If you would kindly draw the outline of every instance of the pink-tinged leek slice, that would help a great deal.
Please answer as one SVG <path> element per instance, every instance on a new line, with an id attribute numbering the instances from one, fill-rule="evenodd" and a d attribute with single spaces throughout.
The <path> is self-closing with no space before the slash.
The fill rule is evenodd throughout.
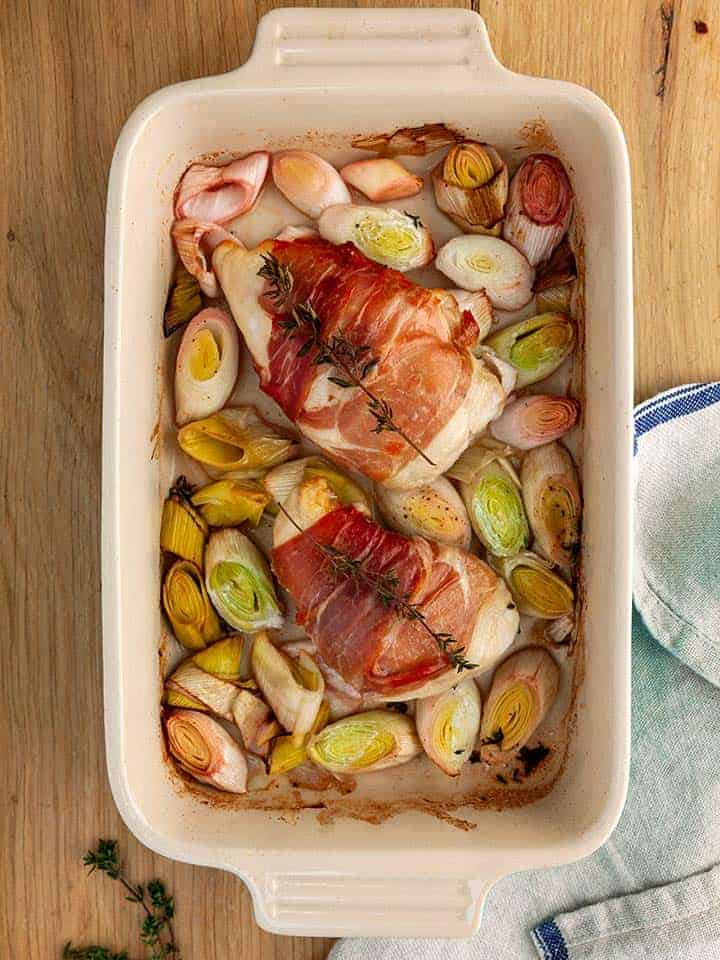
<path id="1" fill-rule="evenodd" d="M 487 763 L 505 759 L 504 755 L 517 750 L 524 746 L 545 718 L 557 695 L 560 676 L 559 670 L 551 654 L 539 647 L 527 647 L 511 655 L 497 669 L 493 677 L 491 689 L 484 708 L 480 733 L 481 756 Z"/>
<path id="2" fill-rule="evenodd" d="M 323 211 L 329 206 L 352 202 L 349 190 L 337 170 L 329 163 L 317 155 L 308 151 L 291 149 L 274 153 L 272 160 L 272 176 L 276 186 L 292 204 L 312 219 L 318 219 Z"/>
<path id="3" fill-rule="evenodd" d="M 409 536 L 417 536 L 468 549 L 472 532 L 466 509 L 457 491 L 445 477 L 441 477 L 432 482 L 411 490 L 397 490 L 375 484 L 375 498 L 383 518 L 390 529 Z"/>
<path id="4" fill-rule="evenodd" d="M 335 774 L 354 774 L 374 771 L 406 763 L 420 754 L 422 748 L 412 719 L 393 710 L 372 710 L 366 712 L 345 717 L 329 725 L 311 738 L 307 748 L 310 758 L 317 764 Z"/>
<path id="5" fill-rule="evenodd" d="M 172 692 L 182 694 L 203 706 L 199 708 L 230 721 L 234 718 L 232 711 L 239 689 L 235 684 L 205 671 L 196 665 L 191 658 L 184 661 L 168 679 L 165 685 L 166 694 Z"/>
<path id="6" fill-rule="evenodd" d="M 528 452 L 523 461 L 521 469 L 521 478 L 527 513 L 535 538 L 535 548 L 551 561 L 561 566 L 569 566 L 575 561 L 579 545 L 581 512 L 581 500 L 577 472 L 571 456 L 561 444 L 554 442 L 536 448 Z"/>
<path id="7" fill-rule="evenodd" d="M 436 258 L 436 267 L 462 289 L 470 291 L 484 290 L 494 307 L 503 310 L 513 310 L 521 308 L 531 299 L 534 271 L 522 254 L 512 246 L 499 238 L 480 235 L 464 235 L 448 241 L 439 251 Z"/>
<path id="8" fill-rule="evenodd" d="M 274 718 L 271 710 L 265 702 L 258 696 L 246 690 L 240 690 L 235 698 L 232 709 L 232 719 L 240 731 L 245 749 L 260 756 L 266 757 L 269 753 L 271 740 L 281 732 L 280 726 Z"/>
<path id="9" fill-rule="evenodd" d="M 512 178 L 503 228 L 503 237 L 519 249 L 533 266 L 547 260 L 566 232 L 572 215 L 573 203 L 573 192 L 566 172 L 561 162 L 555 157 L 545 154 L 535 154 L 526 159 Z"/>
<path id="10" fill-rule="evenodd" d="M 441 122 L 418 126 L 401 128 L 390 134 L 371 135 L 357 138 L 351 143 L 354 148 L 374 151 L 383 156 L 413 155 L 423 156 L 448 146 L 462 139 L 462 135 L 451 129 Z"/>
<path id="11" fill-rule="evenodd" d="M 543 262 L 538 265 L 534 286 L 535 293 L 544 292 L 556 287 L 566 286 L 573 283 L 577 276 L 577 269 L 575 255 L 566 236 L 552 254 L 549 260 Z"/>
<path id="12" fill-rule="evenodd" d="M 465 141 L 452 146 L 444 160 L 434 168 L 431 175 L 437 206 L 444 212 L 466 233 L 478 233 L 499 236 L 508 192 L 508 169 L 496 149 L 490 145 L 471 141 Z"/>
<path id="13" fill-rule="evenodd" d="M 163 606 L 174 633 L 179 642 L 188 649 L 198 650 L 219 639 L 222 633 L 221 625 L 208 597 L 204 584 L 201 570 L 194 564 L 186 560 L 178 560 L 169 569 L 164 580 L 162 594 Z"/>
<path id="14" fill-rule="evenodd" d="M 340 173 L 345 182 L 359 191 L 373 202 L 384 202 L 416 195 L 423 188 L 423 179 L 413 174 L 397 161 L 389 158 L 376 158 L 354 162 L 342 167 Z"/>
<path id="15" fill-rule="evenodd" d="M 309 238 L 318 236 L 318 231 L 312 227 L 301 225 L 290 225 L 284 227 L 276 236 L 276 240 L 291 242 L 297 239 Z"/>
<path id="16" fill-rule="evenodd" d="M 453 296 L 461 310 L 470 312 L 478 327 L 478 341 L 483 341 L 495 324 L 494 312 L 491 301 L 483 288 L 473 292 L 460 289 L 452 289 L 447 291 Z"/>
<path id="17" fill-rule="evenodd" d="M 344 204 L 328 207 L 321 216 L 318 225 L 321 236 L 335 244 L 351 242 L 367 257 L 385 266 L 404 272 L 427 265 L 433 259 L 434 247 L 430 233 L 418 217 L 390 208 Z"/>
<path id="18" fill-rule="evenodd" d="M 293 736 L 296 743 L 301 743 L 304 736 L 312 730 L 322 703 L 324 690 L 324 680 L 314 660 L 302 650 L 296 659 L 291 658 L 273 644 L 265 632 L 261 632 L 254 638 L 251 661 L 254 676 L 263 694 L 281 725 Z"/>
<path id="19" fill-rule="evenodd" d="M 576 424 L 580 410 L 579 401 L 569 397 L 540 394 L 523 397 L 508 404 L 499 418 L 490 424 L 490 431 L 495 438 L 520 450 L 528 450 L 557 440 L 569 431 Z"/>
<path id="20" fill-rule="evenodd" d="M 190 166 L 180 181 L 175 197 L 175 215 L 177 219 L 190 218 L 218 224 L 225 224 L 247 212 L 253 207 L 265 182 L 271 155 L 265 151 L 259 151 L 221 166 L 194 164 Z"/>
<path id="21" fill-rule="evenodd" d="M 415 717 L 417 732 L 423 747 L 429 758 L 449 776 L 457 776 L 474 748 L 481 721 L 481 697 L 474 679 L 466 679 L 449 690 L 437 696 L 417 701 Z"/>
<path id="22" fill-rule="evenodd" d="M 550 563 L 534 553 L 528 551 L 510 557 L 502 558 L 489 557 L 490 562 L 494 569 L 503 576 L 511 591 L 513 599 L 520 613 L 546 620 L 556 620 L 570 616 L 574 608 L 574 596 L 572 588 L 564 579 L 554 572 Z"/>
<path id="23" fill-rule="evenodd" d="M 209 525 L 214 527 L 237 526 L 247 521 L 253 526 L 257 526 L 271 498 L 256 481 L 220 480 L 199 489 L 192 494 L 192 502 Z"/>
<path id="24" fill-rule="evenodd" d="M 227 792 L 241 794 L 247 791 L 247 764 L 242 748 L 217 721 L 203 713 L 181 709 L 172 711 L 165 722 L 169 750 L 183 769 L 199 781 Z"/>
<path id="25" fill-rule="evenodd" d="M 239 337 L 237 327 L 232 318 L 225 311 L 214 308 L 207 308 L 199 313 L 190 323 L 183 334 L 177 355 L 174 386 L 175 392 L 176 422 L 181 426 L 191 421 L 207 417 L 221 409 L 229 399 L 237 379 L 239 367 Z"/>
<path id="26" fill-rule="evenodd" d="M 290 458 L 298 448 L 293 440 L 261 417 L 252 405 L 226 408 L 206 418 L 186 424 L 178 431 L 178 442 L 182 450 L 202 464 L 211 476 L 215 476 L 232 473 L 232 479 L 249 479 L 259 477 L 268 469 Z"/>
<path id="27" fill-rule="evenodd" d="M 175 221 L 171 231 L 177 253 L 187 271 L 198 280 L 203 293 L 210 298 L 217 298 L 222 294 L 215 275 L 210 265 L 213 251 L 221 242 L 228 241 L 240 246 L 240 242 L 222 227 L 214 223 L 187 218 Z"/>
<path id="28" fill-rule="evenodd" d="M 544 379 L 551 375 L 571 353 L 575 343 L 575 326 L 567 315 L 560 313 L 545 313 L 507 326 L 492 335 L 485 343 L 504 360 L 512 364 L 517 370 L 516 388 L 520 389 Z"/>
<path id="29" fill-rule="evenodd" d="M 226 528 L 212 533 L 208 542 L 205 555 L 206 589 L 215 609 L 226 622 L 236 629 L 248 633 L 253 633 L 269 628 L 281 628 L 284 618 L 275 591 L 273 580 L 266 560 L 256 546 L 236 528 Z"/>

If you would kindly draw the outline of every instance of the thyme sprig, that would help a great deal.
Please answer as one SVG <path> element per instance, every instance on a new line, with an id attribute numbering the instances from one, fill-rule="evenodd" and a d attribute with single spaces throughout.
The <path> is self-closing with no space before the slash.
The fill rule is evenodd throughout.
<path id="1" fill-rule="evenodd" d="M 436 642 L 440 650 L 449 660 L 459 674 L 464 670 L 473 670 L 478 666 L 464 657 L 464 648 L 457 649 L 456 642 L 450 633 L 435 631 L 428 623 L 419 605 L 410 601 L 409 596 L 399 594 L 400 579 L 393 573 L 375 573 L 368 571 L 362 561 L 331 545 L 321 543 L 300 526 L 283 505 L 277 502 L 278 508 L 295 528 L 310 539 L 315 547 L 322 552 L 327 559 L 334 573 L 339 577 L 351 579 L 370 588 L 381 603 L 394 611 L 398 617 L 418 623 Z"/>
<path id="2" fill-rule="evenodd" d="M 117 841 L 100 839 L 97 848 L 86 853 L 82 861 L 89 869 L 89 874 L 98 871 L 106 874 L 109 878 L 118 881 L 127 893 L 126 900 L 141 906 L 144 912 L 140 933 L 141 940 L 145 946 L 147 960 L 180 960 L 172 923 L 175 911 L 174 898 L 168 895 L 162 882 L 154 879 L 147 884 L 147 892 L 142 885 L 133 885 L 124 875 L 118 854 Z M 70 941 L 64 945 L 63 960 L 128 960 L 127 951 L 114 953 L 107 948 L 94 945 L 74 947 Z"/>
<path id="3" fill-rule="evenodd" d="M 419 455 L 431 466 L 436 465 L 395 421 L 391 405 L 370 390 L 363 381 L 378 362 L 378 358 L 368 357 L 370 351 L 368 345 L 354 345 L 341 334 L 335 334 L 326 341 L 322 336 L 321 321 L 309 301 L 297 305 L 279 322 L 289 337 L 300 336 L 307 337 L 297 355 L 302 357 L 315 350 L 313 363 L 317 365 L 330 364 L 343 374 L 329 377 L 330 381 L 343 388 L 358 387 L 367 397 L 367 407 L 375 421 L 372 433 L 395 432 Z M 263 265 L 257 274 L 270 282 L 269 295 L 278 306 L 287 300 L 293 285 L 292 275 L 287 266 L 282 264 L 271 254 L 262 254 Z"/>

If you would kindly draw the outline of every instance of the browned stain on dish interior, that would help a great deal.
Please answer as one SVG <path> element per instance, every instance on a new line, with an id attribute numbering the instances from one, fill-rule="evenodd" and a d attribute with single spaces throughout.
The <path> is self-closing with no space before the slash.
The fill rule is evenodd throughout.
<path id="1" fill-rule="evenodd" d="M 463 831 L 472 831 L 478 824 L 456 814 L 463 810 L 476 813 L 489 809 L 498 811 L 518 808 L 537 801 L 548 795 L 564 772 L 570 743 L 577 719 L 577 698 L 584 675 L 584 634 L 585 580 L 582 560 L 585 543 L 583 534 L 582 548 L 577 568 L 576 587 L 576 624 L 568 643 L 553 644 L 546 639 L 532 639 L 572 661 L 572 675 L 567 707 L 551 739 L 541 727 L 538 734 L 551 748 L 551 753 L 530 777 L 501 786 L 493 769 L 472 786 L 466 785 L 452 797 L 407 796 L 393 801 L 352 797 L 354 782 L 335 781 L 325 790 L 298 789 L 288 781 L 273 781 L 268 787 L 241 795 L 225 793 L 199 783 L 177 766 L 168 754 L 161 723 L 160 735 L 163 758 L 175 788 L 199 802 L 219 809 L 264 811 L 295 822 L 304 812 L 316 814 L 319 823 L 327 825 L 344 817 L 378 825 L 403 812 L 415 811 L 431 816 Z M 569 237 L 577 265 L 577 276 L 572 297 L 572 316 L 577 328 L 577 360 L 573 365 L 569 392 L 580 401 L 584 419 L 585 400 L 584 301 L 585 257 L 583 238 L 584 221 L 575 198 L 574 216 Z M 518 141 L 511 164 L 516 169 L 525 153 L 545 150 L 559 156 L 571 173 L 572 167 L 565 159 L 546 121 L 538 117 L 523 124 L 517 133 Z M 161 413 L 152 435 L 163 456 L 173 431 L 172 424 L 163 424 L 163 408 L 177 345 L 161 338 L 162 375 L 158 377 Z M 265 149 L 281 149 L 293 146 L 334 149 L 342 146 L 350 152 L 352 139 L 371 136 L 369 132 L 341 137 L 319 130 L 285 139 L 282 143 L 262 144 Z M 159 701 L 161 697 L 167 664 L 166 639 L 161 645 L 159 663 Z M 216 161 L 230 156 L 229 152 L 219 152 L 191 160 Z M 421 757 L 411 762 L 434 768 L 429 758 Z M 464 129 L 463 136 L 482 139 L 481 134 Z M 384 776 L 392 781 L 392 771 L 388 770 L 370 776 Z M 581 446 L 575 456 L 582 469 Z"/>

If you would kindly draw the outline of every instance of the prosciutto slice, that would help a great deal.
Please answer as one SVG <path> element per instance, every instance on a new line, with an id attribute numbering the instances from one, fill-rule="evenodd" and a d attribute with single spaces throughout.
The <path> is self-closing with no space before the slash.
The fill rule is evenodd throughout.
<path id="1" fill-rule="evenodd" d="M 285 503 L 289 515 L 300 519 L 301 534 L 281 515 L 276 522 L 273 567 L 277 578 L 295 599 L 298 620 L 314 642 L 320 659 L 363 697 L 378 695 L 385 699 L 404 699 L 435 694 L 457 682 L 458 674 L 434 638 L 417 622 L 399 617 L 371 584 L 338 572 L 322 548 L 327 547 L 361 562 L 363 571 L 376 581 L 393 579 L 393 594 L 417 605 L 434 632 L 452 634 L 457 649 L 464 648 L 464 658 L 477 665 L 474 672 L 485 670 L 495 662 L 515 637 L 519 619 L 506 586 L 482 560 L 463 550 L 388 531 L 355 507 L 339 505 L 323 488 L 328 486 L 322 479 L 304 483 Z"/>
<path id="2" fill-rule="evenodd" d="M 418 286 L 399 273 L 369 260 L 350 243 L 336 246 L 315 236 L 290 241 L 268 240 L 251 252 L 229 242 L 219 245 L 212 259 L 215 273 L 253 357 L 262 389 L 272 397 L 301 431 L 339 463 L 393 487 L 411 488 L 442 474 L 481 430 L 501 412 L 506 394 L 497 377 L 469 349 L 478 339 L 478 326 L 469 311 L 461 311 L 451 294 Z M 303 350 L 309 331 L 289 332 L 283 324 L 294 305 L 310 304 L 320 321 L 320 337 L 325 343 L 339 336 L 363 357 L 355 370 L 369 391 L 391 408 L 393 420 L 433 463 L 429 463 L 395 431 L 376 432 L 377 422 L 369 409 L 367 395 L 357 386 L 344 387 L 333 381 L 344 373 L 331 363 L 316 364 L 317 349 Z M 291 296 L 280 303 L 273 299 L 267 281 L 257 275 L 263 264 L 263 255 L 271 254 L 293 277 Z M 364 367 L 369 360 L 375 361 L 370 370 Z"/>

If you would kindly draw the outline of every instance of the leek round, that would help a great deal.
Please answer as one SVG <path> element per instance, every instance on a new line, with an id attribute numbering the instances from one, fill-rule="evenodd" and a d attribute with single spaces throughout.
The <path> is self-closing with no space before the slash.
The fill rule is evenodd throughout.
<path id="1" fill-rule="evenodd" d="M 551 375 L 567 357 L 573 349 L 575 340 L 575 328 L 569 317 L 561 313 L 544 313 L 503 328 L 488 338 L 485 345 L 495 351 L 500 357 L 513 365 L 517 371 L 516 387 L 520 389 L 544 379 Z"/>
<path id="2" fill-rule="evenodd" d="M 547 260 L 566 232 L 572 215 L 573 193 L 567 174 L 561 162 L 555 157 L 545 154 L 535 154 L 525 160 L 512 178 L 503 228 L 503 237 L 519 249 L 533 266 Z"/>
<path id="3" fill-rule="evenodd" d="M 195 218 L 213 223 L 224 224 L 248 212 L 254 205 L 265 181 L 269 165 L 270 155 L 267 151 L 257 151 L 237 160 L 218 166 L 192 164 L 183 176 L 177 190 L 175 202 L 175 214 L 177 218 Z"/>
<path id="4" fill-rule="evenodd" d="M 247 791 L 247 763 L 242 748 L 216 720 L 200 712 L 180 709 L 172 712 L 165 722 L 169 750 L 181 767 L 199 781 L 227 792 L 241 794 Z"/>
<path id="5" fill-rule="evenodd" d="M 236 324 L 225 311 L 214 308 L 207 308 L 196 315 L 183 333 L 176 360 L 174 388 L 175 396 L 176 421 L 180 427 L 190 421 L 207 417 L 221 409 L 228 401 L 236 382 L 239 368 L 239 338 Z"/>
<path id="6" fill-rule="evenodd" d="M 542 722 L 556 698 L 560 676 L 559 669 L 551 654 L 542 648 L 533 646 L 521 649 L 510 656 L 495 670 L 490 691 L 484 708 L 480 733 L 481 739 L 481 755 L 486 762 L 503 758 L 499 755 L 518 750 L 526 744 Z"/>
<path id="7" fill-rule="evenodd" d="M 379 484 L 375 484 L 375 498 L 382 516 L 389 528 L 408 536 L 419 536 L 442 543 L 469 548 L 471 537 L 471 526 L 465 506 L 454 486 L 444 477 L 440 477 L 432 482 L 411 490 L 401 490 L 388 488 Z"/>
<path id="8" fill-rule="evenodd" d="M 520 450 L 528 450 L 559 439 L 575 425 L 579 414 L 580 406 L 577 400 L 567 397 L 540 394 L 527 396 L 517 399 L 506 406 L 501 416 L 490 424 L 490 431 L 495 438 Z"/>
<path id="9" fill-rule="evenodd" d="M 248 478 L 259 477 L 268 469 L 290 458 L 297 449 L 294 441 L 262 418 L 253 405 L 226 408 L 206 418 L 188 423 L 179 430 L 177 439 L 182 450 L 203 465 L 212 476 L 232 473 L 233 478 Z"/>
<path id="10" fill-rule="evenodd" d="M 457 776 L 472 752 L 480 726 L 481 714 L 481 700 L 478 688 L 473 679 L 466 679 L 451 689 L 435 697 L 418 700 L 416 710 L 415 719 L 418 736 L 428 757 L 449 776 Z"/>
<path id="11" fill-rule="evenodd" d="M 351 242 L 368 258 L 386 266 L 405 272 L 429 264 L 433 257 L 434 248 L 430 232 L 418 218 L 396 209 L 346 204 L 329 207 L 321 216 L 318 225 L 321 237 L 335 244 Z"/>
<path id="12" fill-rule="evenodd" d="M 565 567 L 571 565 L 576 557 L 579 544 L 581 512 L 581 501 L 577 472 L 571 456 L 563 445 L 553 442 L 536 448 L 528 452 L 522 463 L 521 478 L 525 503 L 529 521 L 535 538 L 535 548 L 552 562 Z"/>
<path id="13" fill-rule="evenodd" d="M 405 763 L 419 755 L 422 749 L 413 720 L 393 710 L 372 710 L 366 712 L 345 717 L 329 725 L 311 738 L 307 748 L 310 758 L 317 764 L 335 774 L 353 774 L 375 771 Z"/>
<path id="14" fill-rule="evenodd" d="M 551 564 L 532 552 L 527 551 L 515 556 L 492 561 L 492 565 L 503 576 L 509 587 L 514 601 L 521 613 L 547 620 L 554 620 L 569 616 L 574 612 L 574 594 L 569 584 L 552 569 Z"/>
<path id="15" fill-rule="evenodd" d="M 194 564 L 185 560 L 178 560 L 170 568 L 164 579 L 162 594 L 163 605 L 175 635 L 179 642 L 188 649 L 201 649 L 219 638 L 223 632 L 220 623 L 207 594 L 200 569 Z"/>
<path id="16" fill-rule="evenodd" d="M 396 160 L 389 158 L 374 158 L 353 162 L 341 168 L 340 173 L 345 182 L 362 193 L 373 202 L 384 202 L 416 195 L 423 188 L 423 179 L 412 174 Z"/>
<path id="17" fill-rule="evenodd" d="M 291 658 L 273 644 L 264 632 L 256 636 L 253 643 L 251 662 L 255 678 L 263 694 L 281 725 L 294 736 L 296 744 L 301 742 L 303 737 L 312 730 L 322 704 L 324 689 L 324 680 L 314 660 L 302 650 L 296 659 Z"/>
<path id="18" fill-rule="evenodd" d="M 213 532 L 208 542 L 205 555 L 206 589 L 215 608 L 222 618 L 236 629 L 248 633 L 253 633 L 264 629 L 281 627 L 284 619 L 276 595 L 270 571 L 267 562 L 256 546 L 244 535 L 233 527 Z"/>
<path id="19" fill-rule="evenodd" d="M 325 209 L 331 205 L 350 203 L 351 197 L 347 187 L 337 170 L 321 157 L 308 151 L 291 149 L 275 153 L 272 160 L 272 176 L 276 186 L 294 206 L 311 218 L 317 220 Z"/>
<path id="20" fill-rule="evenodd" d="M 209 525 L 216 527 L 239 525 L 246 521 L 254 526 L 258 525 L 265 509 L 270 501 L 270 497 L 259 484 L 252 481 L 220 480 L 203 487 L 193 493 L 192 502 Z"/>
<path id="21" fill-rule="evenodd" d="M 458 286 L 469 291 L 485 290 L 493 306 L 502 310 L 515 310 L 524 306 L 532 297 L 534 271 L 522 254 L 508 243 L 495 237 L 478 235 L 466 235 L 451 239 L 439 251 L 436 258 L 436 267 Z"/>
<path id="22" fill-rule="evenodd" d="M 431 175 L 437 206 L 444 212 L 466 233 L 477 233 L 498 236 L 501 232 L 504 209 L 508 191 L 508 173 L 507 166 L 493 146 L 472 141 L 463 142 L 453 145 L 443 161 L 434 168 Z"/>
<path id="23" fill-rule="evenodd" d="M 197 566 L 202 567 L 205 542 L 209 532 L 208 524 L 191 502 L 189 489 L 184 478 L 180 477 L 172 488 L 163 506 L 160 535 L 160 545 L 163 550 L 189 561 Z"/>

